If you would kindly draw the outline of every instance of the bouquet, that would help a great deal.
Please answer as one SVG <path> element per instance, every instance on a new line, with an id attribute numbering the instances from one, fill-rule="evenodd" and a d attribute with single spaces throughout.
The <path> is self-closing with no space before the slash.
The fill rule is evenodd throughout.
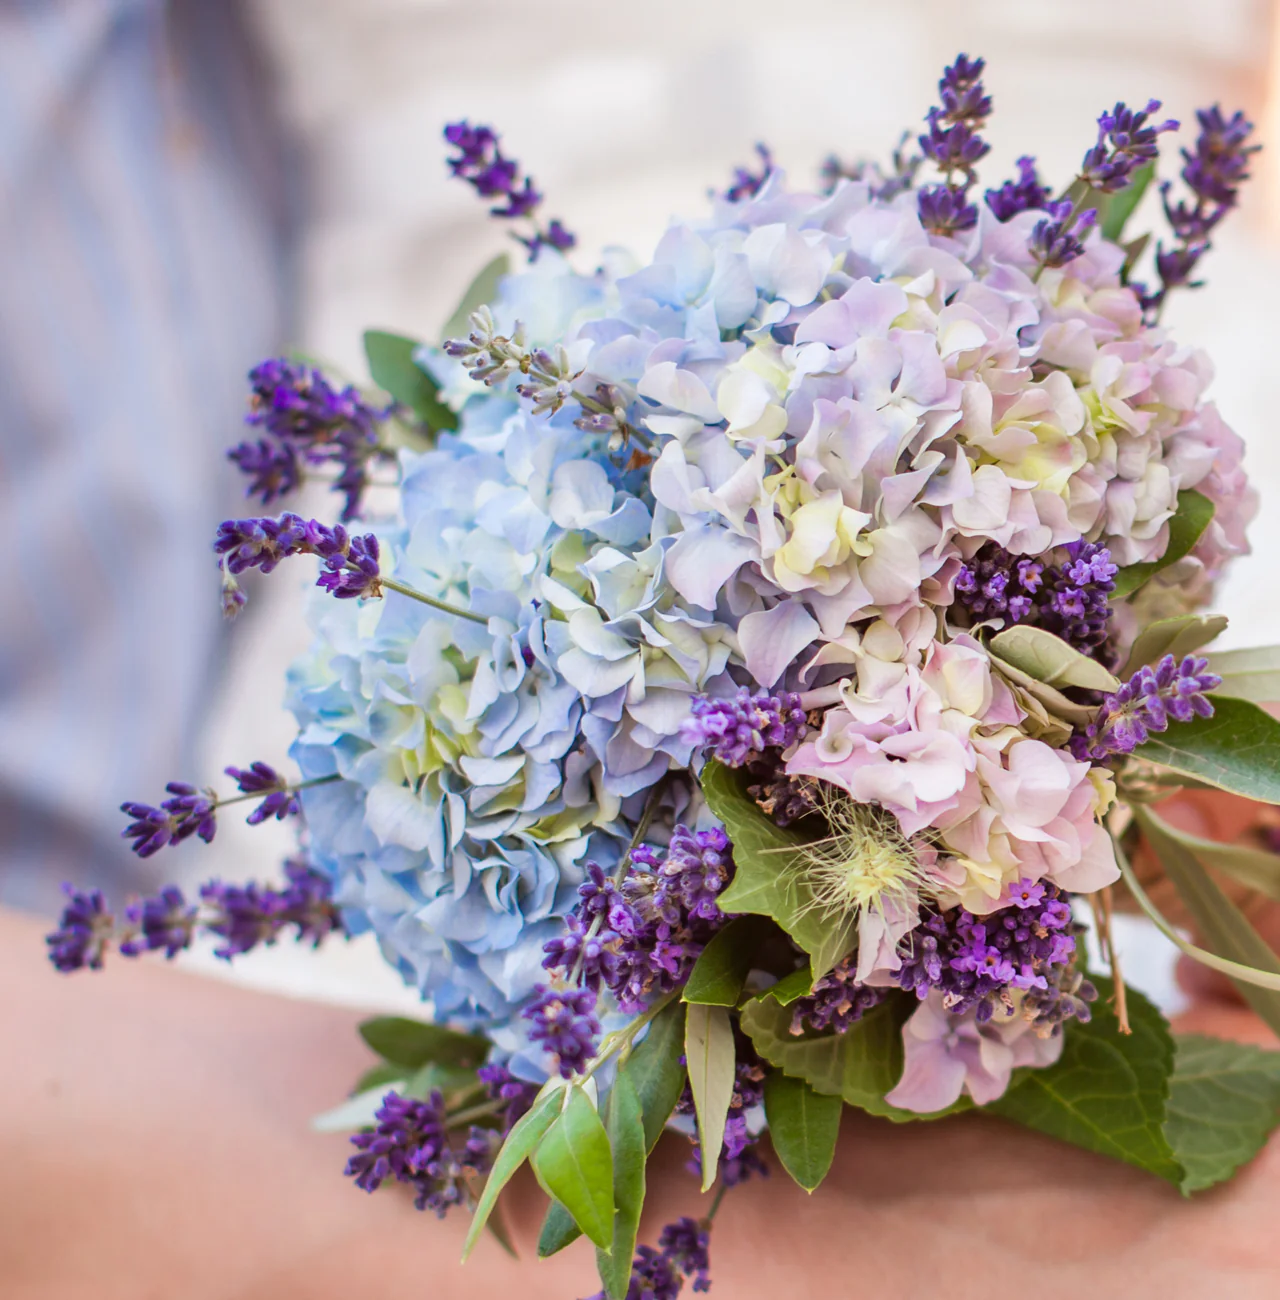
<path id="1" fill-rule="evenodd" d="M 159 806 L 124 804 L 138 854 L 213 834 L 224 807 L 250 800 L 249 822 L 300 815 L 306 827 L 283 887 L 209 882 L 193 903 L 174 887 L 112 915 L 100 893 L 73 892 L 49 951 L 60 970 L 101 966 L 105 951 L 179 953 L 207 929 L 227 959 L 293 930 L 301 940 L 367 931 L 424 1001 L 424 1019 L 375 1018 L 362 1031 L 379 1060 L 322 1125 L 353 1130 L 349 1174 L 359 1188 L 409 1183 L 421 1209 L 471 1211 L 470 1251 L 513 1173 L 527 1160 L 550 1199 L 539 1254 L 589 1237 L 612 1300 L 708 1289 L 709 1230 L 724 1191 L 774 1165 L 812 1191 L 829 1171 L 844 1105 L 905 1124 L 978 1108 L 1138 1166 L 1190 1193 L 1227 1177 L 1262 1144 L 1280 1104 L 1277 1055 L 1171 1031 L 1155 1007 L 1124 984 L 1109 937 L 1113 904 L 1141 906 L 1183 951 L 1232 977 L 1263 1018 L 1280 1031 L 1280 964 L 1223 889 L 1226 877 L 1280 898 L 1280 858 L 1267 842 L 1223 846 L 1182 834 L 1158 810 L 1170 792 L 1206 786 L 1280 804 L 1280 726 L 1257 702 L 1280 699 L 1280 648 L 1200 655 L 1226 621 L 1201 612 L 1256 508 L 1236 437 L 1205 397 L 1211 366 L 1159 324 L 1168 295 L 1197 285 L 1198 266 L 1248 174 L 1250 123 L 1207 108 L 1176 180 L 1158 182 L 1167 233 L 1133 235 L 1128 222 L 1156 174 L 1160 104 L 1104 111 L 1076 176 L 1058 191 L 1023 157 L 1012 180 L 979 189 L 988 114 L 982 61 L 961 56 L 944 72 L 922 133 L 905 137 L 888 167 L 830 159 L 818 190 L 792 189 L 764 147 L 699 221 L 671 225 L 647 263 L 610 249 L 590 273 L 573 268 L 575 240 L 489 127 L 449 125 L 450 168 L 510 223 L 528 258 L 519 272 L 503 256 L 483 269 L 437 345 L 376 331 L 365 336 L 372 388 L 339 384 L 300 359 L 272 359 L 251 372 L 250 437 L 229 453 L 264 508 L 319 473 L 343 499 L 340 523 L 283 514 L 224 521 L 215 541 L 227 614 L 244 606 L 243 576 L 302 554 L 319 560 L 312 649 L 288 673 L 298 779 L 260 762 L 227 770 L 236 794 L 174 782 Z M 696 1186 L 715 1200 L 637 1246 L 647 1155 L 667 1128 L 686 1135 Z M 1192 944 L 1157 911 L 1128 862 L 1139 840 L 1156 856 L 1208 947 Z M 1101 934 L 1102 968 L 1090 969 L 1081 936 L 1089 908 Z"/>

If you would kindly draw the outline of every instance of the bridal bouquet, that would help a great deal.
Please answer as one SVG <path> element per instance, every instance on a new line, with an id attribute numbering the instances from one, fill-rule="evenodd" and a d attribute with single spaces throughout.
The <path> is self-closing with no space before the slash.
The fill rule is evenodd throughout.
<path id="1" fill-rule="evenodd" d="M 1158 804 L 1178 788 L 1208 786 L 1280 803 L 1280 726 L 1257 702 L 1280 699 L 1280 649 L 1200 655 L 1226 621 L 1201 612 L 1256 508 L 1236 437 L 1205 397 L 1211 364 L 1159 324 L 1168 295 L 1197 285 L 1198 265 L 1248 173 L 1250 123 L 1208 108 L 1176 179 L 1157 184 L 1169 232 L 1154 241 L 1127 228 L 1158 164 L 1159 104 L 1104 111 L 1076 176 L 1057 190 L 1023 157 L 1014 178 L 983 191 L 984 63 L 960 56 L 939 81 L 939 103 L 886 167 L 829 160 L 819 189 L 792 188 L 765 148 L 699 220 L 670 226 L 647 263 L 609 249 L 594 271 L 575 269 L 572 236 L 486 126 L 448 126 L 449 167 L 517 231 L 528 265 L 485 267 L 437 345 L 374 331 L 365 337 L 373 387 L 340 386 L 300 360 L 269 360 L 251 373 L 250 438 L 230 453 L 265 508 L 328 468 L 342 523 L 282 514 L 223 522 L 215 542 L 228 614 L 245 604 L 240 578 L 302 554 L 319 560 L 312 649 L 288 673 L 300 779 L 262 763 L 228 769 L 236 794 L 173 783 L 161 805 L 125 804 L 138 853 L 213 833 L 227 804 L 254 801 L 250 822 L 299 814 L 306 826 L 283 887 L 210 882 L 193 903 L 174 887 L 112 915 L 99 893 L 74 893 L 49 949 L 59 969 L 100 966 L 105 948 L 176 955 L 204 928 L 229 958 L 292 929 L 306 940 L 373 929 L 386 957 L 424 997 L 424 1020 L 373 1019 L 362 1032 L 380 1060 L 324 1125 L 355 1130 L 348 1172 L 360 1188 L 407 1182 L 422 1208 L 470 1210 L 474 1245 L 512 1174 L 527 1160 L 551 1200 L 538 1253 L 589 1237 L 612 1300 L 707 1289 L 709 1227 L 724 1190 L 775 1165 L 812 1191 L 829 1171 L 844 1105 L 902 1123 L 978 1108 L 1149 1170 L 1189 1193 L 1225 1178 L 1260 1147 L 1280 1104 L 1280 1065 L 1272 1053 L 1172 1033 L 1152 1004 L 1124 985 L 1108 942 L 1115 887 L 1196 958 L 1230 975 L 1269 1024 L 1280 1030 L 1280 964 L 1222 888 L 1228 877 L 1280 898 L 1280 858 L 1266 842 L 1220 846 L 1177 831 Z M 667 1128 L 691 1142 L 690 1167 L 714 1204 L 636 1246 L 647 1155 Z M 1208 947 L 1194 946 L 1157 911 L 1127 861 L 1138 844 L 1157 857 Z M 1101 940 L 1100 969 L 1087 965 L 1082 919 L 1092 908 Z"/>

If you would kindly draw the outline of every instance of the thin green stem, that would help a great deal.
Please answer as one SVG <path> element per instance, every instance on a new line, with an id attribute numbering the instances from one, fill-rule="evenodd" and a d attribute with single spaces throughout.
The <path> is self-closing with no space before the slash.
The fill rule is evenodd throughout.
<path id="1" fill-rule="evenodd" d="M 709 1227 L 719 1210 L 727 1190 L 727 1184 L 721 1181 L 711 1207 L 703 1222 Z"/>
<path id="2" fill-rule="evenodd" d="M 381 585 L 445 613 L 484 625 L 488 623 L 488 617 L 439 600 L 382 574 L 378 580 Z"/>
<path id="3" fill-rule="evenodd" d="M 449 1115 L 447 1121 L 449 1127 L 454 1127 L 469 1123 L 475 1119 L 483 1118 L 496 1114 L 510 1103 L 500 1098 L 482 1103 Z"/>
<path id="4" fill-rule="evenodd" d="M 600 1050 L 590 1063 L 578 1082 L 583 1082 L 592 1076 L 601 1065 L 622 1049 L 628 1047 L 642 1028 L 649 1024 L 677 995 L 680 990 L 673 990 L 660 998 L 638 1017 L 622 1029 L 607 1036 L 602 1042 Z"/>

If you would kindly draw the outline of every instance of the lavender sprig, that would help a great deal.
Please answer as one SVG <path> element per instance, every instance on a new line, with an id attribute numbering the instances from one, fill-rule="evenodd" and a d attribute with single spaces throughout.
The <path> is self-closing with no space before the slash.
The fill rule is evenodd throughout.
<path id="1" fill-rule="evenodd" d="M 204 931 L 223 940 L 214 955 L 227 960 L 260 946 L 272 946 L 288 927 L 295 928 L 297 941 L 310 940 L 315 947 L 330 934 L 344 930 L 328 877 L 300 859 L 285 862 L 286 883 L 282 889 L 253 883 L 235 887 L 216 880 L 201 886 L 199 903 L 189 903 L 179 887 L 168 885 L 155 896 L 129 901 L 119 924 L 98 890 L 82 892 L 64 884 L 69 900 L 56 930 L 46 937 L 51 962 L 61 972 L 102 968 L 106 952 L 114 943 L 125 958 L 161 950 L 169 960 L 190 947 L 197 933 Z"/>
<path id="2" fill-rule="evenodd" d="M 1006 181 L 997 189 L 986 190 L 984 198 L 988 206 L 1000 221 L 1007 221 L 1020 212 L 1046 208 L 1052 191 L 1040 181 L 1034 158 L 1024 155 L 1017 160 L 1018 176 L 1017 180 Z"/>
<path id="3" fill-rule="evenodd" d="M 594 1055 L 601 1027 L 595 1015 L 596 993 L 590 989 L 569 989 L 541 988 L 521 1011 L 522 1017 L 531 1022 L 529 1037 L 532 1042 L 539 1044 L 555 1058 L 558 1071 L 566 1080 L 584 1072 Z"/>
<path id="4" fill-rule="evenodd" d="M 993 107 L 981 80 L 985 62 L 962 54 L 947 68 L 938 84 L 941 106 L 931 108 L 925 118 L 929 129 L 917 138 L 923 158 L 930 160 L 944 176 L 943 183 L 924 187 L 919 191 L 918 208 L 921 224 L 933 234 L 951 236 L 973 228 L 977 221 L 977 207 L 968 201 L 968 192 L 976 177 L 975 166 L 991 149 L 979 134 Z"/>
<path id="5" fill-rule="evenodd" d="M 771 152 L 763 142 L 757 142 L 754 147 L 760 161 L 759 172 L 753 172 L 748 167 L 739 165 L 735 168 L 730 186 L 723 192 L 723 198 L 731 202 L 738 202 L 744 199 L 755 197 L 775 168 Z"/>
<path id="6" fill-rule="evenodd" d="M 1167 654 L 1153 667 L 1148 665 L 1141 668 L 1113 694 L 1106 697 L 1094 720 L 1082 736 L 1078 734 L 1072 739 L 1072 748 L 1077 758 L 1099 760 L 1130 754 L 1154 732 L 1164 732 L 1171 721 L 1190 722 L 1194 717 L 1212 718 L 1215 709 L 1205 694 L 1221 685 L 1221 677 L 1208 670 L 1208 660 L 1189 655 L 1179 661 Z"/>
<path id="7" fill-rule="evenodd" d="M 690 717 L 681 724 L 681 737 L 685 742 L 702 749 L 729 767 L 739 767 L 768 748 L 786 749 L 803 735 L 807 727 L 807 718 L 796 693 L 784 691 L 773 694 L 763 691 L 753 692 L 742 686 L 734 696 L 719 698 L 699 696 L 692 701 Z"/>
<path id="8" fill-rule="evenodd" d="M 1130 109 L 1122 101 L 1098 117 L 1098 141 L 1085 153 L 1078 179 L 1094 190 L 1104 193 L 1116 193 L 1132 184 L 1134 173 L 1141 167 L 1157 158 L 1159 149 L 1158 137 L 1161 133 L 1178 129 L 1179 123 L 1174 118 L 1155 125 L 1150 119 L 1161 107 L 1160 100 L 1151 99 L 1143 110 Z"/>
<path id="9" fill-rule="evenodd" d="M 555 218 L 542 227 L 533 215 L 544 199 L 530 176 L 522 175 L 519 164 L 502 153 L 498 134 L 486 125 L 472 126 L 467 120 L 446 125 L 443 138 L 459 152 L 447 160 L 451 173 L 470 184 L 482 198 L 499 200 L 489 209 L 492 215 L 508 219 L 528 218 L 532 226 L 530 234 L 513 236 L 527 249 L 530 262 L 535 261 L 544 246 L 564 251 L 575 246 L 576 238 Z"/>

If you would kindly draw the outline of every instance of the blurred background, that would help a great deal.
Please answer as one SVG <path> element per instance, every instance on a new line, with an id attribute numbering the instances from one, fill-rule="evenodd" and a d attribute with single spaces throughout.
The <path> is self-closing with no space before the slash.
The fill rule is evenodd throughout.
<path id="1" fill-rule="evenodd" d="M 158 800 L 166 780 L 212 781 L 227 763 L 283 762 L 294 729 L 281 704 L 285 667 L 307 640 L 300 613 L 306 577 L 287 568 L 253 589 L 249 611 L 231 627 L 221 622 L 209 543 L 220 518 L 245 511 L 224 449 L 238 439 L 251 364 L 291 346 L 362 377 L 360 332 L 375 326 L 434 340 L 475 271 L 510 241 L 466 187 L 447 180 L 441 126 L 462 116 L 493 124 L 579 238 L 580 265 L 607 243 L 649 253 L 670 216 L 696 213 L 761 140 L 797 181 L 813 180 L 825 155 L 886 157 L 904 129 L 920 125 L 942 68 L 959 50 L 984 57 L 995 106 L 982 180 L 997 185 L 1024 151 L 1065 184 L 1088 146 L 1103 107 L 1157 97 L 1193 136 L 1195 107 L 1217 102 L 1253 116 L 1264 144 L 1280 140 L 1280 32 L 1274 0 L 896 0 L 812 0 L 801 6 L 750 0 L 647 0 L 643 6 L 568 0 L 466 6 L 434 0 L 0 0 L 0 493 L 8 559 L 0 634 L 0 902 L 54 915 L 64 878 L 121 896 L 175 879 L 267 877 L 292 845 L 288 828 L 223 818 L 217 838 L 138 861 L 120 839 L 122 799 Z M 1280 641 L 1280 440 L 1274 436 L 1277 327 L 1270 302 L 1280 296 L 1280 150 L 1261 154 L 1243 204 L 1207 260 L 1208 288 L 1175 296 L 1165 321 L 1216 361 L 1215 400 L 1249 445 L 1248 466 L 1267 503 L 1217 604 L 1233 620 L 1223 646 Z M 223 968 L 204 950 L 191 964 L 284 991 L 375 1007 L 415 1003 L 364 943 L 310 953 L 283 946 Z M 1171 959 L 1137 926 L 1125 928 L 1138 982 L 1172 1004 Z M 1167 143 L 1163 175 L 1179 165 Z"/>

